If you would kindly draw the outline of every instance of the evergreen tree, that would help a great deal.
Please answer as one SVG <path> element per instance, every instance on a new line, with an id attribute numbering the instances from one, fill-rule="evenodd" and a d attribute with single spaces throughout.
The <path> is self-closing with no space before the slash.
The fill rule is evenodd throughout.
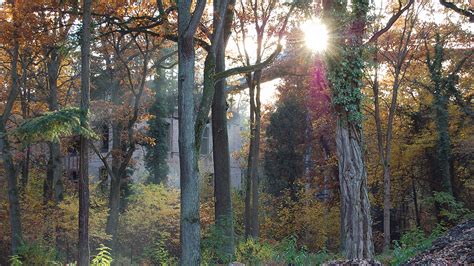
<path id="1" fill-rule="evenodd" d="M 293 196 L 296 197 L 297 188 L 296 184 L 296 180 L 303 176 L 304 168 L 304 151 L 305 137 L 304 139 L 306 110 L 302 103 L 295 98 L 295 97 L 282 98 L 277 105 L 276 111 L 270 116 L 270 123 L 266 131 L 267 137 L 267 148 L 265 154 L 265 161 L 264 168 L 268 184 L 268 191 L 273 194 L 278 195 L 284 188 L 289 188 Z"/>
<path id="2" fill-rule="evenodd" d="M 170 124 L 167 120 L 172 113 L 176 105 L 176 100 L 175 93 L 173 93 L 172 88 L 177 86 L 172 86 L 166 78 L 166 72 L 160 67 L 157 71 L 157 76 L 152 85 L 152 90 L 155 92 L 154 101 L 149 110 L 152 117 L 148 122 L 149 129 L 147 135 L 154 139 L 154 144 L 151 144 L 146 147 L 147 150 L 145 158 L 146 162 L 146 167 L 150 173 L 147 182 L 156 184 L 166 183 L 169 169 L 167 162 L 168 151 L 170 149 L 168 140 L 170 132 L 169 133 Z"/>

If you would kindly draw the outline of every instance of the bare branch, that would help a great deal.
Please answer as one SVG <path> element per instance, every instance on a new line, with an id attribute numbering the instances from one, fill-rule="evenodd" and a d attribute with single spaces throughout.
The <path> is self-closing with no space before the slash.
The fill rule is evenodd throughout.
<path id="1" fill-rule="evenodd" d="M 366 43 L 366 44 L 369 43 L 376 41 L 379 37 L 389 30 L 392 26 L 398 19 L 414 2 L 414 0 L 410 0 L 403 8 L 399 9 L 399 11 L 390 18 L 385 27 L 375 33 Z"/>
<path id="2" fill-rule="evenodd" d="M 283 45 L 279 44 L 274 52 L 264 61 L 258 64 L 245 66 L 232 68 L 219 73 L 216 73 L 215 77 L 215 81 L 218 81 L 224 78 L 239 74 L 250 73 L 264 68 L 270 64 L 277 56 L 281 51 L 282 50 L 282 46 Z"/>
<path id="3" fill-rule="evenodd" d="M 464 16 L 468 17 L 470 22 L 474 22 L 474 13 L 472 9 L 468 9 L 466 10 L 459 7 L 454 4 L 454 3 L 443 0 L 440 0 L 440 4 L 447 8 L 448 8 L 463 16 Z"/>
<path id="4" fill-rule="evenodd" d="M 200 21 L 206 5 L 206 0 L 198 0 L 194 11 L 187 27 L 185 32 L 184 33 L 185 37 L 192 37 L 196 31 Z"/>

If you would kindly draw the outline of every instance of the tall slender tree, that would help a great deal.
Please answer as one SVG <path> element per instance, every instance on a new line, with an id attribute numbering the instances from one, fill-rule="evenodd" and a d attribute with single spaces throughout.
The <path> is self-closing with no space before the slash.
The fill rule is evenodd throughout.
<path id="1" fill-rule="evenodd" d="M 0 121 L 0 148 L 2 153 L 4 166 L 6 173 L 8 188 L 9 213 L 11 234 L 11 253 L 15 255 L 22 242 L 22 232 L 20 206 L 18 191 L 17 176 L 17 167 L 14 162 L 12 154 L 11 147 L 7 134 L 8 122 L 13 109 L 14 104 L 20 91 L 19 86 L 18 68 L 20 44 L 19 43 L 19 25 L 17 21 L 18 3 L 14 0 L 10 0 L 9 3 L 11 7 L 13 27 L 12 38 L 12 45 L 10 51 L 11 55 L 10 78 L 10 90 L 8 96 Z"/>
<path id="2" fill-rule="evenodd" d="M 443 63 L 447 61 L 445 58 L 445 44 L 439 32 L 435 36 L 435 44 L 431 52 L 427 41 L 425 38 L 426 56 L 426 65 L 429 71 L 431 84 L 423 87 L 429 91 L 433 97 L 432 107 L 434 111 L 434 121 L 436 125 L 437 133 L 437 140 L 436 151 L 437 157 L 436 176 L 441 186 L 441 191 L 453 195 L 453 190 L 451 166 L 452 155 L 451 148 L 451 138 L 449 132 L 449 117 L 448 106 L 450 97 L 455 97 L 458 95 L 457 88 L 460 73 L 463 67 L 474 54 L 472 50 L 467 51 L 460 60 L 453 64 L 449 72 L 444 70 Z"/>
<path id="3" fill-rule="evenodd" d="M 204 11 L 206 0 L 197 0 L 193 13 L 191 10 L 191 1 L 183 0 L 177 1 L 178 11 L 178 99 L 179 133 L 180 180 L 181 196 L 180 239 L 181 247 L 181 252 L 180 265 L 200 265 L 200 227 L 199 204 L 199 178 L 197 168 L 197 162 L 195 146 L 195 131 L 194 92 L 195 63 L 194 36 Z"/>
<path id="4" fill-rule="evenodd" d="M 396 33 L 401 38 L 396 38 L 396 45 L 388 41 L 384 41 L 380 48 L 378 44 L 375 45 L 375 67 L 376 67 L 372 89 L 373 89 L 374 111 L 377 139 L 377 146 L 381 164 L 383 168 L 384 190 L 384 216 L 383 220 L 384 234 L 384 252 L 390 251 L 391 237 L 390 219 L 391 199 L 391 165 L 393 126 L 398 104 L 398 98 L 399 90 L 403 83 L 406 72 L 410 64 L 418 45 L 413 42 L 413 30 L 418 19 L 418 13 L 421 9 L 416 9 L 413 5 L 407 12 L 406 16 L 403 17 L 403 24 Z M 387 65 L 393 74 L 393 81 L 391 85 L 391 96 L 385 132 L 384 131 L 381 115 L 380 96 L 380 85 L 378 79 L 379 57 L 382 57 L 381 61 Z"/>
<path id="5" fill-rule="evenodd" d="M 231 195 L 230 162 L 229 144 L 227 128 L 227 95 L 225 89 L 225 79 L 217 81 L 214 85 L 214 98 L 212 104 L 212 125 L 214 169 L 214 194 L 216 202 L 215 205 L 215 215 L 216 223 L 221 229 L 223 233 L 222 238 L 223 242 L 222 249 L 227 258 L 232 258 L 234 251 L 234 236 Z M 224 1 L 214 1 L 214 10 L 221 10 L 220 13 L 224 13 L 226 17 L 218 17 L 215 12 L 214 19 L 214 28 L 218 27 L 222 23 L 220 20 L 224 19 L 221 35 L 217 37 L 216 52 L 216 61 L 215 72 L 221 72 L 225 70 L 225 52 L 230 35 L 233 18 L 235 0 L 231 0 L 228 5 L 224 5 Z"/>
<path id="6" fill-rule="evenodd" d="M 78 266 L 85 266 L 89 265 L 89 257 L 90 253 L 89 246 L 89 184 L 88 168 L 89 166 L 88 145 L 88 140 L 85 135 L 80 135 L 80 154 L 79 193 L 79 244 L 78 242 L 79 253 Z M 81 127 L 88 128 L 88 117 L 90 97 L 90 59 L 91 55 L 90 51 L 91 37 L 91 25 L 92 21 L 91 17 L 92 7 L 92 0 L 84 0 L 82 8 L 83 13 L 82 24 L 81 53 L 81 108 L 83 115 L 81 122 Z"/>

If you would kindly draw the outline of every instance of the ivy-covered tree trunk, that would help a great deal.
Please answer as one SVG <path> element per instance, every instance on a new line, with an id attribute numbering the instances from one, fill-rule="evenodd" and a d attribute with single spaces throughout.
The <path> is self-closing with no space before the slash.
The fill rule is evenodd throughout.
<path id="1" fill-rule="evenodd" d="M 344 29 L 336 44 L 337 56 L 328 57 L 328 76 L 332 92 L 332 100 L 337 113 L 336 142 L 339 172 L 339 180 L 341 199 L 341 237 L 343 250 L 347 259 L 371 259 L 373 255 L 372 226 L 367 184 L 367 173 L 363 157 L 362 124 L 362 117 L 360 105 L 362 97 L 361 89 L 363 76 L 362 72 L 363 66 L 362 51 L 366 20 L 369 4 L 367 0 L 352 1 L 350 13 L 347 9 L 347 1 L 330 1 L 324 2 L 326 15 L 332 26 Z M 340 16 L 350 17 L 349 23 L 344 23 Z"/>
<path id="2" fill-rule="evenodd" d="M 449 121 L 448 104 L 448 100 L 444 96 L 439 93 L 435 93 L 434 97 L 435 121 L 437 132 L 438 138 L 436 148 L 438 164 L 438 174 L 441 179 L 441 184 L 444 191 L 452 195 L 453 195 L 453 191 L 452 187 L 450 166 L 451 154 L 451 142 L 449 132 Z"/>
<path id="3" fill-rule="evenodd" d="M 432 106 L 434 110 L 434 123 L 435 121 L 438 136 L 436 148 L 437 156 L 437 177 L 442 190 L 448 194 L 453 195 L 451 164 L 451 142 L 449 132 L 449 117 L 448 106 L 449 98 L 456 93 L 456 87 L 458 79 L 458 74 L 464 64 L 472 54 L 472 52 L 458 62 L 456 64 L 453 71 L 447 75 L 443 73 L 444 51 L 443 42 L 438 32 L 435 38 L 434 53 L 432 56 L 426 43 L 425 42 L 426 52 L 426 63 L 428 67 L 432 84 L 428 88 L 433 97 Z"/>

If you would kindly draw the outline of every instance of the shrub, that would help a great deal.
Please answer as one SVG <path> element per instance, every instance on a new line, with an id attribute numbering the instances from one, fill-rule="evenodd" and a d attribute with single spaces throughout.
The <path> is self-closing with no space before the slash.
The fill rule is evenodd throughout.
<path id="1" fill-rule="evenodd" d="M 12 257 L 10 261 L 12 265 L 22 265 L 17 263 L 20 262 L 24 265 L 52 265 L 56 264 L 57 256 L 57 251 L 50 247 L 44 246 L 38 243 L 31 243 L 29 244 L 24 244 L 18 248 L 16 255 Z"/>
<path id="2" fill-rule="evenodd" d="M 424 232 L 419 228 L 415 228 L 411 230 L 406 233 L 401 237 L 400 241 L 395 241 L 395 249 L 394 247 L 391 263 L 395 265 L 399 265 L 406 262 L 411 258 L 423 251 L 431 247 L 433 241 L 445 232 L 445 228 L 441 225 L 438 225 L 429 236 L 426 236 Z"/>
<path id="3" fill-rule="evenodd" d="M 162 185 L 158 185 L 150 184 L 146 185 L 142 184 L 134 184 L 132 187 L 133 192 L 128 198 L 128 204 L 125 210 L 120 216 L 119 224 L 118 239 L 119 247 L 116 251 L 117 253 L 130 254 L 131 252 L 145 259 L 151 259 L 148 256 L 152 254 L 157 247 L 165 248 L 168 253 L 175 256 L 179 255 L 179 215 L 180 211 L 179 202 L 179 192 L 174 189 L 168 188 Z"/>
<path id="4" fill-rule="evenodd" d="M 473 213 L 471 213 L 469 209 L 465 208 L 463 203 L 456 200 L 450 193 L 442 192 L 433 192 L 433 196 L 426 199 L 425 202 L 433 204 L 439 206 L 440 210 L 439 214 L 443 220 L 454 225 L 460 222 L 465 219 L 473 218 Z"/>
<path id="5" fill-rule="evenodd" d="M 233 257 L 228 255 L 227 253 L 223 248 L 227 242 L 226 233 L 222 227 L 214 224 L 209 226 L 209 228 L 203 238 L 201 244 L 201 248 L 202 252 L 206 255 L 206 262 L 211 264 L 228 263 L 232 262 Z M 224 224 L 231 224 L 233 221 L 225 221 Z"/>
<path id="6" fill-rule="evenodd" d="M 291 265 L 305 265 L 308 260 L 309 260 L 309 256 L 307 251 L 305 247 L 298 249 L 297 244 L 297 237 L 293 235 L 285 239 L 279 244 L 278 251 L 277 260 L 287 263 Z"/>
<path id="7" fill-rule="evenodd" d="M 308 258 L 308 263 L 303 264 L 306 265 L 321 265 L 326 262 L 333 260 L 343 259 L 343 256 L 339 254 L 330 253 L 327 249 L 323 249 L 313 254 L 310 254 Z"/>
<path id="8" fill-rule="evenodd" d="M 171 256 L 166 247 L 165 243 L 165 239 L 161 238 L 159 240 L 154 243 L 151 247 L 146 247 L 144 250 L 143 255 L 143 259 L 153 265 L 172 265 L 176 264 L 176 259 Z"/>
<path id="9" fill-rule="evenodd" d="M 236 248 L 236 261 L 247 264 L 252 265 L 260 264 L 264 262 L 270 262 L 275 256 L 275 251 L 273 247 L 269 244 L 264 242 L 259 242 L 250 238 L 245 241 L 239 243 Z"/>

